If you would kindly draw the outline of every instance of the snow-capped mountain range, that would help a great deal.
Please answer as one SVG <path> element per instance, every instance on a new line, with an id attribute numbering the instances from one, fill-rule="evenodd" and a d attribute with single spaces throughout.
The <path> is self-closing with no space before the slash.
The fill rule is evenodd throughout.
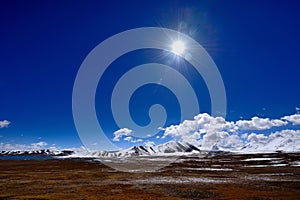
<path id="1" fill-rule="evenodd" d="M 240 153 L 257 153 L 276 152 L 280 151 L 287 152 L 300 152 L 300 139 L 296 140 L 292 140 L 291 138 L 278 137 L 270 142 L 258 142 L 252 141 L 248 143 L 242 147 L 238 148 L 228 147 L 216 144 L 210 149 L 204 149 L 200 146 L 195 145 L 183 142 L 173 141 L 168 142 L 163 144 L 150 146 L 135 146 L 131 148 L 123 150 L 115 151 L 104 151 L 98 152 L 96 151 L 91 153 L 92 156 L 99 157 L 121 157 L 144 156 L 155 156 L 164 155 L 179 154 L 183 155 L 186 153 L 195 153 L 211 151 L 222 151 Z"/>
<path id="2" fill-rule="evenodd" d="M 239 150 L 239 151 L 247 153 L 248 152 L 272 152 L 276 151 L 295 152 L 299 152 L 300 150 L 300 138 L 291 138 L 277 137 L 267 142 L 261 141 L 251 141 L 249 142 Z"/>
<path id="3" fill-rule="evenodd" d="M 4 151 L 0 151 L 0 155 L 5 156 L 40 156 L 68 156 L 73 154 L 76 152 L 69 150 L 56 150 L 42 149 L 40 150 L 26 150 L 20 151 L 22 150 Z"/>
<path id="4" fill-rule="evenodd" d="M 295 139 L 280 137 L 276 137 L 270 141 L 258 140 L 253 140 L 249 142 L 242 147 L 238 148 L 223 146 L 217 143 L 213 145 L 211 149 L 205 149 L 201 146 L 197 146 L 186 142 L 179 142 L 173 140 L 163 144 L 155 145 L 134 146 L 130 148 L 116 151 L 88 151 L 84 148 L 79 148 L 71 150 L 45 150 L 23 151 L 0 151 L 0 155 L 8 155 L 12 156 L 21 155 L 36 155 L 51 156 L 74 157 L 105 157 L 109 158 L 116 157 L 125 157 L 148 156 L 158 156 L 179 155 L 183 155 L 191 153 L 197 153 L 211 151 L 222 151 L 240 153 L 248 153 L 275 152 L 279 151 L 290 152 L 300 152 L 300 139 Z"/>
<path id="5" fill-rule="evenodd" d="M 91 153 L 92 156 L 99 157 L 123 157 L 142 156 L 149 156 L 153 155 L 158 156 L 160 155 L 181 154 L 192 152 L 200 152 L 201 150 L 195 146 L 191 144 L 187 143 L 182 143 L 175 141 L 171 141 L 166 143 L 158 145 L 146 146 L 135 146 L 131 148 L 123 150 L 115 151 L 95 151 Z"/>

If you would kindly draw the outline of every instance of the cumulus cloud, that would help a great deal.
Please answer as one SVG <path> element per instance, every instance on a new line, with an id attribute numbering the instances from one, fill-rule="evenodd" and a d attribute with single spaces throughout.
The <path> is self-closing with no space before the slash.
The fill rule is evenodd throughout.
<path id="1" fill-rule="evenodd" d="M 4 143 L 0 143 L 0 150 L 5 151 L 31 151 L 45 149 L 48 144 L 46 142 L 40 141 L 42 142 L 33 143 L 29 145 L 23 144 L 12 144 Z"/>
<path id="2" fill-rule="evenodd" d="M 30 144 L 32 145 L 31 146 L 39 148 L 44 147 L 48 145 L 46 142 L 42 141 L 39 142 Z"/>
<path id="3" fill-rule="evenodd" d="M 293 114 L 295 115 L 286 116 L 281 118 L 281 119 L 286 120 L 292 123 L 294 124 L 292 125 L 300 125 L 300 114 Z"/>
<path id="4" fill-rule="evenodd" d="M 248 133 L 245 133 L 241 135 L 241 138 L 246 139 L 248 137 Z"/>
<path id="5" fill-rule="evenodd" d="M 7 120 L 2 120 L 4 121 L 0 121 L 0 128 L 3 128 L 8 127 L 8 126 L 11 122 Z"/>
<path id="6" fill-rule="evenodd" d="M 220 117 L 211 117 L 210 123 L 208 125 L 205 130 L 201 131 L 207 133 L 203 135 L 202 148 L 205 149 L 210 150 L 208 149 L 213 149 L 217 146 L 220 146 L 223 142 L 223 146 L 226 143 L 230 143 L 230 134 L 236 133 L 237 129 L 234 123 L 235 122 L 227 122 L 224 118 Z"/>
<path id="7" fill-rule="evenodd" d="M 223 146 L 230 149 L 238 149 L 242 147 L 243 147 L 244 143 L 244 140 L 243 142 L 242 138 L 235 134 L 231 135 L 228 135 L 228 137 L 225 137 L 221 142 L 221 146 Z"/>
<path id="8" fill-rule="evenodd" d="M 263 143 L 267 141 L 268 137 L 263 134 L 260 134 L 252 133 L 247 137 L 249 138 L 247 138 L 249 142 L 256 142 Z"/>
<path id="9" fill-rule="evenodd" d="M 273 133 L 272 132 L 269 136 L 270 139 L 272 139 L 280 137 L 287 138 L 291 138 L 300 139 L 300 130 L 291 130 L 287 129 L 285 130 L 277 131 Z"/>
<path id="10" fill-rule="evenodd" d="M 254 146 L 258 146 L 263 144 L 276 143 L 273 140 L 276 134 L 282 137 L 294 137 L 296 133 L 292 130 L 288 130 L 279 133 L 277 132 L 267 135 L 255 133 L 255 131 L 267 130 L 275 127 L 277 131 L 281 127 L 287 125 L 290 120 L 294 125 L 298 125 L 298 121 L 299 114 L 297 114 L 279 119 L 274 119 L 254 117 L 249 120 L 239 120 L 235 122 L 227 121 L 221 117 L 213 117 L 206 113 L 195 116 L 193 120 L 186 120 L 178 125 L 172 125 L 164 129 L 164 134 L 162 138 L 170 137 L 183 142 L 186 142 L 201 146 L 202 149 L 209 150 L 221 147 L 224 149 L 240 149 L 248 143 L 250 143 Z M 290 136 L 292 132 L 294 135 Z M 250 131 L 247 133 L 244 131 Z"/>
<path id="11" fill-rule="evenodd" d="M 163 136 L 163 138 L 168 137 L 166 136 L 179 137 L 184 137 L 193 134 L 197 133 L 196 134 L 200 135 L 207 132 L 207 130 L 215 130 L 230 129 L 234 130 L 234 123 L 230 122 L 226 122 L 224 118 L 220 117 L 215 118 L 206 113 L 204 113 L 198 115 L 194 117 L 194 120 L 186 120 L 181 123 L 182 124 L 176 125 L 172 125 L 169 127 L 165 128 L 165 132 Z"/>
<path id="12" fill-rule="evenodd" d="M 268 152 L 276 150 L 287 151 L 300 151 L 300 130 L 296 130 L 284 129 L 286 130 L 282 130 L 274 132 L 268 135 L 267 135 L 252 133 L 248 136 L 248 140 L 245 146 L 244 150 L 247 152 Z"/>
<path id="13" fill-rule="evenodd" d="M 133 137 L 129 136 L 127 137 L 125 137 L 124 140 L 129 142 L 134 143 L 142 142 L 144 140 L 142 139 L 134 139 Z"/>
<path id="14" fill-rule="evenodd" d="M 114 132 L 114 136 L 113 141 L 120 141 L 121 138 L 123 138 L 123 140 L 128 142 L 135 143 L 141 142 L 144 140 L 142 139 L 134 139 L 136 138 L 132 137 L 133 133 L 133 131 L 127 128 L 121 128 L 123 129 L 119 129 L 119 130 Z"/>
<path id="15" fill-rule="evenodd" d="M 156 144 L 152 141 L 147 141 L 143 143 L 145 144 L 143 145 L 148 146 L 154 146 Z"/>
<path id="16" fill-rule="evenodd" d="M 172 125 L 168 127 L 159 129 L 164 131 L 163 136 L 157 136 L 156 139 L 174 139 L 180 142 L 186 142 L 201 147 L 202 150 L 212 150 L 217 149 L 222 150 L 237 150 L 242 149 L 246 150 L 251 147 L 253 149 L 270 149 L 275 148 L 284 149 L 288 149 L 291 141 L 293 142 L 297 139 L 296 134 L 300 139 L 300 130 L 281 130 L 290 122 L 294 125 L 300 125 L 300 114 L 296 114 L 283 117 L 279 119 L 261 118 L 256 116 L 248 120 L 228 121 L 221 117 L 213 117 L 206 113 L 196 115 L 192 120 L 185 120 L 181 123 L 177 125 Z M 114 141 L 119 141 L 121 140 L 133 143 L 142 142 L 144 141 L 141 139 L 136 139 L 133 135 L 133 131 L 124 127 L 114 133 Z M 147 140 L 144 144 L 147 145 L 154 145 Z M 261 133 L 265 130 L 269 130 L 267 135 Z"/>
<path id="17" fill-rule="evenodd" d="M 131 141 L 133 138 L 129 136 L 130 137 L 125 137 L 124 140 L 127 141 Z"/>
<path id="18" fill-rule="evenodd" d="M 286 123 L 288 122 L 277 119 L 272 120 L 268 118 L 264 118 L 254 117 L 250 120 L 240 120 L 236 122 L 236 124 L 240 129 L 249 130 L 265 130 L 269 129 L 273 127 L 277 127 L 282 126 L 288 124 Z"/>
<path id="19" fill-rule="evenodd" d="M 224 118 L 220 117 L 213 117 L 206 113 L 196 115 L 193 120 L 184 120 L 181 124 L 177 125 L 173 125 L 169 127 L 165 128 L 165 132 L 163 138 L 169 136 L 177 138 L 184 142 L 192 143 L 197 145 L 201 144 L 205 148 L 210 148 L 220 141 L 222 139 L 229 136 L 228 132 L 229 133 L 234 133 L 237 131 L 237 127 L 235 126 L 234 122 L 227 122 Z M 203 137 L 203 141 L 200 141 L 202 135 Z"/>
<path id="20" fill-rule="evenodd" d="M 203 136 L 202 148 L 206 150 L 214 149 L 222 140 L 229 136 L 230 135 L 226 132 L 222 131 L 208 131 L 208 133 Z"/>
<path id="21" fill-rule="evenodd" d="M 120 129 L 114 132 L 114 136 L 113 141 L 120 141 L 120 137 L 121 138 L 124 136 L 129 136 L 133 134 L 132 130 L 131 130 L 127 128 L 124 128 Z"/>

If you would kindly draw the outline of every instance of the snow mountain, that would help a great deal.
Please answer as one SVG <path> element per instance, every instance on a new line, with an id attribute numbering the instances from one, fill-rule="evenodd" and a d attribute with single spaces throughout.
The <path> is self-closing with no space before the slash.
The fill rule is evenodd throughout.
<path id="1" fill-rule="evenodd" d="M 259 152 L 274 152 L 278 151 L 293 152 L 299 152 L 300 150 L 300 138 L 287 138 L 279 136 L 268 140 L 266 141 L 251 141 L 249 142 L 239 150 L 239 151 L 247 153 L 248 152 L 254 152 L 252 153 Z"/>
<path id="2" fill-rule="evenodd" d="M 280 135 L 274 135 L 266 140 L 253 140 L 248 142 L 241 147 L 231 147 L 225 146 L 219 143 L 215 143 L 210 149 L 203 149 L 202 146 L 197 146 L 186 142 L 170 141 L 166 143 L 157 145 L 147 146 L 135 146 L 131 148 L 115 151 L 94 151 L 90 152 L 91 157 L 102 157 L 111 158 L 126 157 L 149 156 L 162 156 L 183 155 L 189 153 L 212 152 L 227 152 L 246 153 L 244 154 L 251 153 L 278 152 L 278 151 L 291 152 L 300 152 L 300 139 L 288 137 L 284 137 Z"/>
<path id="3" fill-rule="evenodd" d="M 40 150 L 26 150 L 20 151 L 22 150 L 4 151 L 0 151 L 0 155 L 3 156 L 68 156 L 74 154 L 74 151 L 68 150 L 56 150 L 42 149 Z"/>
<path id="4" fill-rule="evenodd" d="M 177 154 L 183 154 L 189 152 L 200 152 L 200 149 L 193 145 L 188 143 L 182 143 L 175 141 L 170 141 L 168 142 L 163 144 L 150 146 L 135 146 L 131 148 L 123 150 L 115 151 L 105 151 L 97 152 L 97 151 L 90 153 L 93 155 L 91 156 L 100 157 L 127 157 L 142 156 L 146 156 L 153 155 L 153 156 Z"/>

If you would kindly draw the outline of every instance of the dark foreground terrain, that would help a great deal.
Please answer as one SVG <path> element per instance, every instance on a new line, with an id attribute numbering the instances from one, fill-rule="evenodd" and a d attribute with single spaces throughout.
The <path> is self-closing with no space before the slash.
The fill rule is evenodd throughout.
<path id="1" fill-rule="evenodd" d="M 156 172 L 133 173 L 125 172 L 119 172 L 100 163 L 80 159 L 74 160 L 60 160 L 56 159 L 42 160 L 0 160 L 0 199 L 163 199 L 165 200 L 170 199 L 174 200 L 179 199 L 251 199 L 255 200 L 264 199 L 300 199 L 300 154 L 283 154 L 285 153 L 244 155 L 232 154 L 216 153 L 211 154 L 183 157 L 178 160 L 174 163 Z"/>

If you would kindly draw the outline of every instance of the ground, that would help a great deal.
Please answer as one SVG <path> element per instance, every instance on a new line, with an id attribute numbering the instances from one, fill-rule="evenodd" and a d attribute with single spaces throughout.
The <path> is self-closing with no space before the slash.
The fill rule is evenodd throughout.
<path id="1" fill-rule="evenodd" d="M 233 154 L 216 153 L 197 156 L 182 157 L 174 163 L 155 172 L 142 172 L 138 173 L 126 172 L 121 172 L 108 167 L 100 163 L 81 159 L 63 160 L 59 159 L 39 160 L 0 160 L 0 199 L 105 199 L 160 199 L 164 200 L 189 199 L 248 199 L 253 200 L 266 199 L 299 199 L 300 195 L 300 167 L 298 166 L 300 158 L 300 154 L 295 153 L 291 154 L 280 153 L 272 154 L 254 154 L 245 155 Z"/>

